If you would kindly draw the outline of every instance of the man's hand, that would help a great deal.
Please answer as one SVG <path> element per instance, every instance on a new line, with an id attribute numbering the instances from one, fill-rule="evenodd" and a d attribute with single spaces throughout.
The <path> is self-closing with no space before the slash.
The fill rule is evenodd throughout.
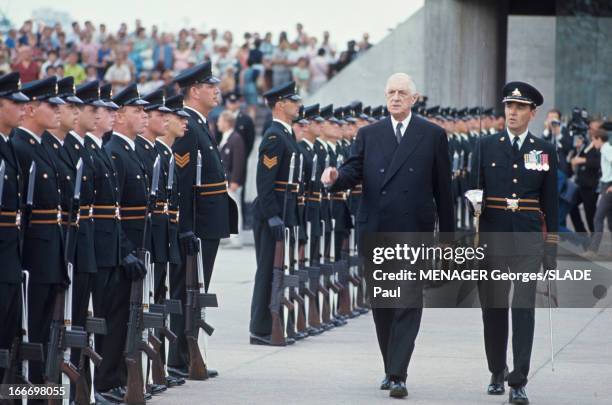
<path id="1" fill-rule="evenodd" d="M 122 259 L 121 265 L 123 268 L 127 279 L 133 281 L 143 279 L 147 273 L 146 267 L 144 263 L 134 255 L 131 253 Z"/>
<path id="2" fill-rule="evenodd" d="M 275 216 L 268 219 L 268 226 L 269 226 L 276 241 L 280 241 L 283 240 L 284 236 L 284 224 L 282 220 L 279 216 Z"/>
<path id="3" fill-rule="evenodd" d="M 197 236 L 191 231 L 190 231 L 179 234 L 179 242 L 183 249 L 186 255 L 195 256 L 199 251 L 199 242 Z"/>
<path id="4" fill-rule="evenodd" d="M 326 186 L 330 186 L 334 184 L 338 177 L 338 172 L 336 168 L 332 167 L 327 167 L 323 172 L 321 178 L 322 183 Z"/>
<path id="5" fill-rule="evenodd" d="M 230 182 L 229 185 L 229 190 L 232 192 L 236 192 L 240 186 L 239 184 L 234 182 Z"/>

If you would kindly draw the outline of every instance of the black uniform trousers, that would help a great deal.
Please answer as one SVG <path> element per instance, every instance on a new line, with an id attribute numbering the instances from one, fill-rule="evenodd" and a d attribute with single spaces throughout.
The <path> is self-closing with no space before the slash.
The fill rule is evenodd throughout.
<path id="1" fill-rule="evenodd" d="M 189 355 L 187 343 L 185 335 L 185 321 L 184 314 L 173 314 L 170 318 L 171 329 L 177 336 L 175 343 L 170 346 L 168 356 L 168 366 L 175 368 L 187 370 L 189 362 Z M 184 306 L 186 302 L 186 254 L 181 246 L 181 266 L 171 264 L 170 279 L 170 294 L 172 299 L 180 299 Z M 205 291 L 208 292 L 209 288 L 220 239 L 201 239 Z"/>
<path id="2" fill-rule="evenodd" d="M 0 283 L 0 319 L 2 323 L 2 327 L 0 327 L 0 349 L 10 349 L 20 329 L 21 315 L 21 284 L 4 283 Z M 4 374 L 4 369 L 0 368 L 0 380 L 1 382 Z"/>
<path id="3" fill-rule="evenodd" d="M 481 303 L 484 328 L 485 349 L 489 371 L 495 375 L 502 374 L 506 367 L 506 358 L 509 329 L 508 320 L 509 307 L 512 307 L 512 332 L 513 368 L 508 377 L 508 385 L 515 387 L 520 387 L 527 384 L 527 377 L 529 372 L 534 333 L 534 326 L 536 282 L 525 282 L 519 281 L 513 283 L 513 295 L 509 298 L 510 286 L 510 281 L 490 281 L 479 281 L 479 295 Z M 541 262 L 541 255 L 530 256 L 500 256 L 487 258 L 487 268 L 513 272 L 538 272 Z"/>
<path id="4" fill-rule="evenodd" d="M 95 387 L 97 391 L 102 392 L 118 387 L 126 385 L 127 375 L 127 370 L 124 360 L 124 354 L 127 332 L 127 326 L 129 315 L 129 302 L 131 286 L 131 282 L 124 277 L 120 268 L 110 267 L 99 267 L 95 277 L 95 287 L 93 293 L 94 312 L 95 316 L 105 318 L 107 326 L 107 334 L 103 336 L 99 335 L 95 336 L 96 351 L 101 355 L 103 359 L 94 376 Z"/>
<path id="5" fill-rule="evenodd" d="M 373 308 L 372 311 L 375 324 L 378 341 L 384 364 L 385 374 L 395 381 L 405 381 L 407 377 L 407 371 L 412 354 L 415 346 L 415 342 L 420 326 L 422 314 L 422 308 Z"/>
<path id="6" fill-rule="evenodd" d="M 275 239 L 266 219 L 256 218 L 253 225 L 257 267 L 255 277 L 251 307 L 251 316 L 249 329 L 252 334 L 264 336 L 271 334 L 272 324 L 272 320 L 269 306 L 270 302 L 274 260 Z"/>
<path id="7" fill-rule="evenodd" d="M 28 329 L 30 342 L 43 344 L 43 352 L 46 356 L 51 324 L 53 316 L 53 312 L 58 294 L 62 291 L 63 287 L 57 284 L 47 284 L 30 282 L 28 296 Z M 40 384 L 44 383 L 44 362 L 29 361 L 29 376 L 31 384 Z"/>

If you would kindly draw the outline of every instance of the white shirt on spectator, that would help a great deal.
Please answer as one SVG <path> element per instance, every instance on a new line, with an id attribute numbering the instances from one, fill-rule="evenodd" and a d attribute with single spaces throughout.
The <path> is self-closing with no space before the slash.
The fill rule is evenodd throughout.
<path id="1" fill-rule="evenodd" d="M 600 150 L 601 156 L 601 169 L 602 175 L 600 181 L 606 183 L 612 182 L 612 146 L 607 142 L 602 145 Z"/>
<path id="2" fill-rule="evenodd" d="M 131 72 L 128 63 L 124 63 L 121 65 L 114 64 L 109 67 L 104 77 L 104 80 L 111 83 L 116 81 L 127 82 L 131 81 Z M 120 86 L 113 86 L 113 93 L 117 94 L 126 87 L 122 85 Z"/>

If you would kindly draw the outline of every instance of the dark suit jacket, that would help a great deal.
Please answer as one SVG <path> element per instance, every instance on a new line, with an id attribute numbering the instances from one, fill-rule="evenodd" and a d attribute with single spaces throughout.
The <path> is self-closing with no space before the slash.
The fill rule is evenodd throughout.
<path id="1" fill-rule="evenodd" d="M 198 114 L 193 110 L 186 108 L 190 116 L 185 134 L 174 142 L 173 148 L 180 191 L 180 197 L 179 204 L 181 211 L 179 219 L 179 228 L 181 233 L 192 231 L 200 238 L 209 239 L 227 238 L 231 233 L 237 233 L 237 206 L 227 193 L 227 186 L 222 184 L 226 181 L 225 171 L 221 161 L 221 155 L 207 127 Z M 195 216 L 194 220 L 194 187 L 196 183 L 197 151 L 201 151 L 202 161 L 201 180 L 203 185 L 197 189 Z"/>
<path id="2" fill-rule="evenodd" d="M 585 153 L 586 148 L 581 151 L 577 156 L 586 158 L 586 163 L 576 167 L 576 182 L 580 187 L 589 188 L 596 188 L 599 182 L 599 178 L 601 177 L 600 170 L 601 155 L 599 150 L 594 147 L 592 147 Z"/>
<path id="3" fill-rule="evenodd" d="M 227 141 L 220 149 L 223 165 L 229 182 L 237 183 L 240 185 L 244 185 L 246 165 L 246 152 L 244 140 L 238 132 L 233 132 L 229 137 Z"/>
<path id="4" fill-rule="evenodd" d="M 249 156 L 253 148 L 254 143 L 255 139 L 255 127 L 254 123 L 252 119 L 249 115 L 245 114 L 241 111 L 238 115 L 236 120 L 235 129 L 241 136 L 244 141 L 245 149 L 245 160 Z"/>
<path id="5" fill-rule="evenodd" d="M 451 195 L 451 177 L 447 138 L 443 129 L 414 114 L 398 147 L 390 117 L 359 129 L 351 152 L 351 156 L 339 170 L 339 177 L 329 190 L 336 191 L 350 188 L 363 182 L 363 193 L 358 215 L 360 233 L 367 232 L 433 232 L 437 215 L 440 232 L 454 232 L 453 207 Z"/>

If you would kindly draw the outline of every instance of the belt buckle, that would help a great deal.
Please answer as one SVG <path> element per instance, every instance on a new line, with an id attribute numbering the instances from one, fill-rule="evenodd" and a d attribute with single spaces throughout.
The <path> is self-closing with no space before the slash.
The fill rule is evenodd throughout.
<path id="1" fill-rule="evenodd" d="M 178 210 L 176 214 L 176 219 L 177 223 L 179 222 L 180 210 Z"/>
<path id="2" fill-rule="evenodd" d="M 512 199 L 506 198 L 506 209 L 512 210 L 514 212 L 519 209 L 519 199 Z"/>
<path id="3" fill-rule="evenodd" d="M 94 212 L 93 205 L 90 205 L 89 210 L 89 217 L 92 217 L 93 215 L 93 210 Z"/>
<path id="4" fill-rule="evenodd" d="M 16 213 L 16 216 L 15 223 L 17 227 L 20 227 L 21 223 L 21 213 L 19 209 Z"/>
<path id="5" fill-rule="evenodd" d="M 58 206 L 56 218 L 57 219 L 57 223 L 60 224 L 62 223 L 62 214 L 61 207 Z"/>
<path id="6" fill-rule="evenodd" d="M 115 218 L 120 220 L 121 218 L 120 213 L 120 209 L 117 205 L 115 208 Z"/>
<path id="7" fill-rule="evenodd" d="M 163 213 L 164 215 L 168 215 L 169 206 L 167 202 L 165 202 L 163 206 Z"/>

